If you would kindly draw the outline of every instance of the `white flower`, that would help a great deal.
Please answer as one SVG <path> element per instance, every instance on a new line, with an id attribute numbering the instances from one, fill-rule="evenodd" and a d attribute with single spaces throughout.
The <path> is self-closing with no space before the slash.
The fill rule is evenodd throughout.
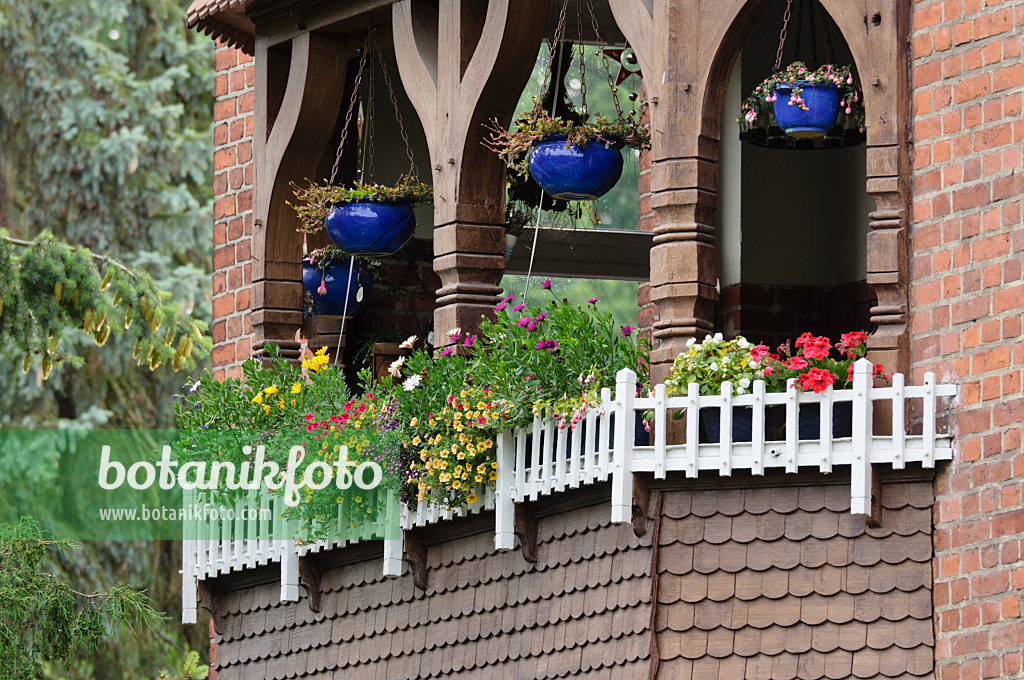
<path id="1" fill-rule="evenodd" d="M 740 336 L 737 340 L 737 345 L 741 348 L 747 348 L 750 344 L 744 337 Z"/>
<path id="2" fill-rule="evenodd" d="M 415 389 L 420 383 L 422 379 L 421 374 L 415 374 L 408 377 L 403 383 L 403 389 L 406 391 L 411 391 Z"/>
<path id="3" fill-rule="evenodd" d="M 190 386 L 189 391 L 193 393 L 199 388 L 201 384 L 201 380 L 197 380 Z"/>
<path id="4" fill-rule="evenodd" d="M 461 327 L 457 327 L 459 326 L 453 328 L 448 331 L 448 335 L 449 337 L 453 337 L 459 335 L 461 335 Z"/>
<path id="5" fill-rule="evenodd" d="M 704 339 L 702 343 L 702 344 L 707 343 L 712 341 L 712 336 L 709 334 L 707 334 Z"/>
<path id="6" fill-rule="evenodd" d="M 686 343 L 686 347 L 690 348 L 691 347 L 695 344 L 696 340 L 694 337 L 690 337 L 687 341 Z"/>
<path id="7" fill-rule="evenodd" d="M 738 395 L 743 395 L 746 391 L 746 390 L 743 386 L 737 388 L 736 393 Z"/>
<path id="8" fill-rule="evenodd" d="M 739 384 L 741 389 L 745 389 L 749 387 L 750 385 L 750 379 L 745 377 L 740 379 Z"/>
<path id="9" fill-rule="evenodd" d="M 714 334 L 713 339 L 716 342 L 722 342 L 724 337 L 722 333 L 720 332 Z"/>
<path id="10" fill-rule="evenodd" d="M 710 364 L 710 370 L 713 371 L 717 371 L 718 369 L 718 365 L 715 361 Z"/>
<path id="11" fill-rule="evenodd" d="M 730 357 L 727 355 L 722 357 L 722 363 L 725 364 L 730 362 Z"/>
<path id="12" fill-rule="evenodd" d="M 405 361 L 405 357 L 401 356 L 390 364 L 388 371 L 391 375 L 395 377 L 399 377 L 401 373 L 401 368 Z"/>
<path id="13" fill-rule="evenodd" d="M 417 335 L 412 335 L 399 345 L 400 348 L 412 348 L 417 340 Z"/>
<path id="14" fill-rule="evenodd" d="M 749 364 L 750 368 L 757 370 L 760 367 L 760 363 L 756 361 L 753 361 Z"/>

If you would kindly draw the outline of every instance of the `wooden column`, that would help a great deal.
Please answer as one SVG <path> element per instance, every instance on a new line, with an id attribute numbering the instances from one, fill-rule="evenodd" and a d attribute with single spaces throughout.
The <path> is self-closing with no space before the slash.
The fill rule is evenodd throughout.
<path id="1" fill-rule="evenodd" d="M 435 339 L 440 345 L 446 338 L 446 330 L 457 326 L 468 331 L 476 328 L 482 316 L 490 313 L 501 291 L 499 283 L 504 270 L 504 229 L 505 169 L 498 156 L 480 145 L 487 134 L 482 125 L 495 116 L 504 126 L 510 122 L 517 100 L 530 75 L 539 50 L 547 6 L 545 0 L 442 0 L 438 3 L 402 0 L 393 4 L 393 27 L 396 56 L 403 84 L 422 122 L 430 152 L 434 193 L 434 268 L 441 280 L 434 320 Z"/>
<path id="2" fill-rule="evenodd" d="M 303 32 L 290 39 L 290 54 L 282 45 L 271 49 L 265 37 L 258 37 L 256 43 L 256 116 L 254 136 L 255 198 L 253 288 L 254 356 L 261 356 L 268 342 L 281 346 L 283 356 L 295 359 L 299 357 L 299 344 L 294 337 L 302 321 L 303 288 L 301 277 L 302 235 L 296 231 L 299 223 L 293 208 L 286 203 L 293 198 L 291 184 L 311 180 L 334 129 L 345 86 L 346 64 L 354 52 L 347 44 L 335 38 Z"/>

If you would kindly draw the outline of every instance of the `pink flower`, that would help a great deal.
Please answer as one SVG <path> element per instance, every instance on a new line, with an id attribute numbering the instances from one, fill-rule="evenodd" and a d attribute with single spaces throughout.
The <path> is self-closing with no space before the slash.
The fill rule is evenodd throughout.
<path id="1" fill-rule="evenodd" d="M 512 308 L 512 310 L 516 312 L 520 312 L 525 308 L 525 304 L 521 303 Z"/>
<path id="2" fill-rule="evenodd" d="M 552 340 L 542 340 L 535 345 L 535 349 L 539 350 L 552 349 L 557 349 L 559 346 L 559 342 Z"/>
<path id="3" fill-rule="evenodd" d="M 527 331 L 530 332 L 534 332 L 538 327 L 538 325 L 535 320 L 529 323 L 526 327 Z"/>
<path id="4" fill-rule="evenodd" d="M 621 335 L 625 338 L 629 338 L 635 329 L 629 325 L 624 325 L 620 331 Z"/>
<path id="5" fill-rule="evenodd" d="M 822 392 L 835 382 L 835 376 L 829 371 L 824 369 L 812 368 L 806 373 L 799 376 L 799 382 L 801 390 L 812 390 L 817 393 Z"/>
<path id="6" fill-rule="evenodd" d="M 313 421 L 315 417 L 313 413 L 307 413 L 304 418 L 307 423 L 311 422 Z"/>
<path id="7" fill-rule="evenodd" d="M 326 295 L 327 291 L 325 280 L 322 280 L 320 285 L 318 289 L 317 290 L 318 294 L 322 295 Z"/>
<path id="8" fill-rule="evenodd" d="M 499 312 L 505 309 L 508 303 L 502 302 L 497 303 L 493 308 L 495 312 Z"/>
<path id="9" fill-rule="evenodd" d="M 600 299 L 600 297 L 595 297 L 588 299 L 588 303 L 592 304 L 596 304 Z"/>
<path id="10" fill-rule="evenodd" d="M 763 357 L 768 353 L 769 349 L 764 343 L 761 343 L 756 346 L 752 348 L 750 353 L 752 360 L 756 362 L 760 362 Z"/>
<path id="11" fill-rule="evenodd" d="M 797 356 L 798 357 L 792 357 L 789 362 L 788 368 L 792 370 L 802 370 L 808 366 L 808 362 L 801 357 Z"/>
<path id="12" fill-rule="evenodd" d="M 446 357 L 450 355 L 454 350 L 454 346 L 449 346 L 445 348 L 439 353 L 440 358 L 441 357 Z"/>
<path id="13" fill-rule="evenodd" d="M 541 284 L 541 288 L 544 289 L 550 289 L 552 285 L 552 282 L 550 278 L 548 278 Z"/>
<path id="14" fill-rule="evenodd" d="M 463 342 L 463 346 L 468 347 L 472 347 L 475 343 L 476 339 L 476 335 L 468 335 Z"/>
<path id="15" fill-rule="evenodd" d="M 511 294 L 507 296 L 503 298 L 502 297 L 502 302 L 509 302 L 514 299 L 515 295 Z"/>
<path id="16" fill-rule="evenodd" d="M 546 318 L 547 314 L 542 312 L 541 314 L 540 314 L 536 317 L 534 319 L 535 322 L 539 323 L 542 321 Z"/>
<path id="17" fill-rule="evenodd" d="M 529 316 L 525 316 L 520 318 L 517 324 L 518 327 L 524 327 L 528 325 L 531 321 L 530 317 Z"/>

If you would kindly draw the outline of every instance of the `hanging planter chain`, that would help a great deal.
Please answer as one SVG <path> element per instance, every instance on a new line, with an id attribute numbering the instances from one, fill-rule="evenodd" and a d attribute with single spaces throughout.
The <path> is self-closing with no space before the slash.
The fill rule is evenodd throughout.
<path id="1" fill-rule="evenodd" d="M 787 5 L 783 17 L 783 25 L 780 34 L 775 63 L 773 68 L 773 72 L 778 72 L 781 67 L 784 46 L 787 38 L 787 29 L 791 18 L 792 0 L 787 0 Z"/>

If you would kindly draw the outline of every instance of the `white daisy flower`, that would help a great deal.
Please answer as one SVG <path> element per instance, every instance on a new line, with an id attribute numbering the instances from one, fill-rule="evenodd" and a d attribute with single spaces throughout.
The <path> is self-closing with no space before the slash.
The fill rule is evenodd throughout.
<path id="1" fill-rule="evenodd" d="M 411 391 L 415 389 L 420 383 L 422 379 L 421 374 L 415 374 L 408 377 L 403 383 L 403 389 L 406 391 Z"/>
<path id="2" fill-rule="evenodd" d="M 400 348 L 404 348 L 408 349 L 413 347 L 417 339 L 417 335 L 412 335 L 399 345 Z"/>
<path id="3" fill-rule="evenodd" d="M 401 368 L 405 361 L 405 357 L 401 356 L 393 362 L 390 365 L 388 370 L 391 375 L 395 377 L 399 377 L 401 373 Z"/>

